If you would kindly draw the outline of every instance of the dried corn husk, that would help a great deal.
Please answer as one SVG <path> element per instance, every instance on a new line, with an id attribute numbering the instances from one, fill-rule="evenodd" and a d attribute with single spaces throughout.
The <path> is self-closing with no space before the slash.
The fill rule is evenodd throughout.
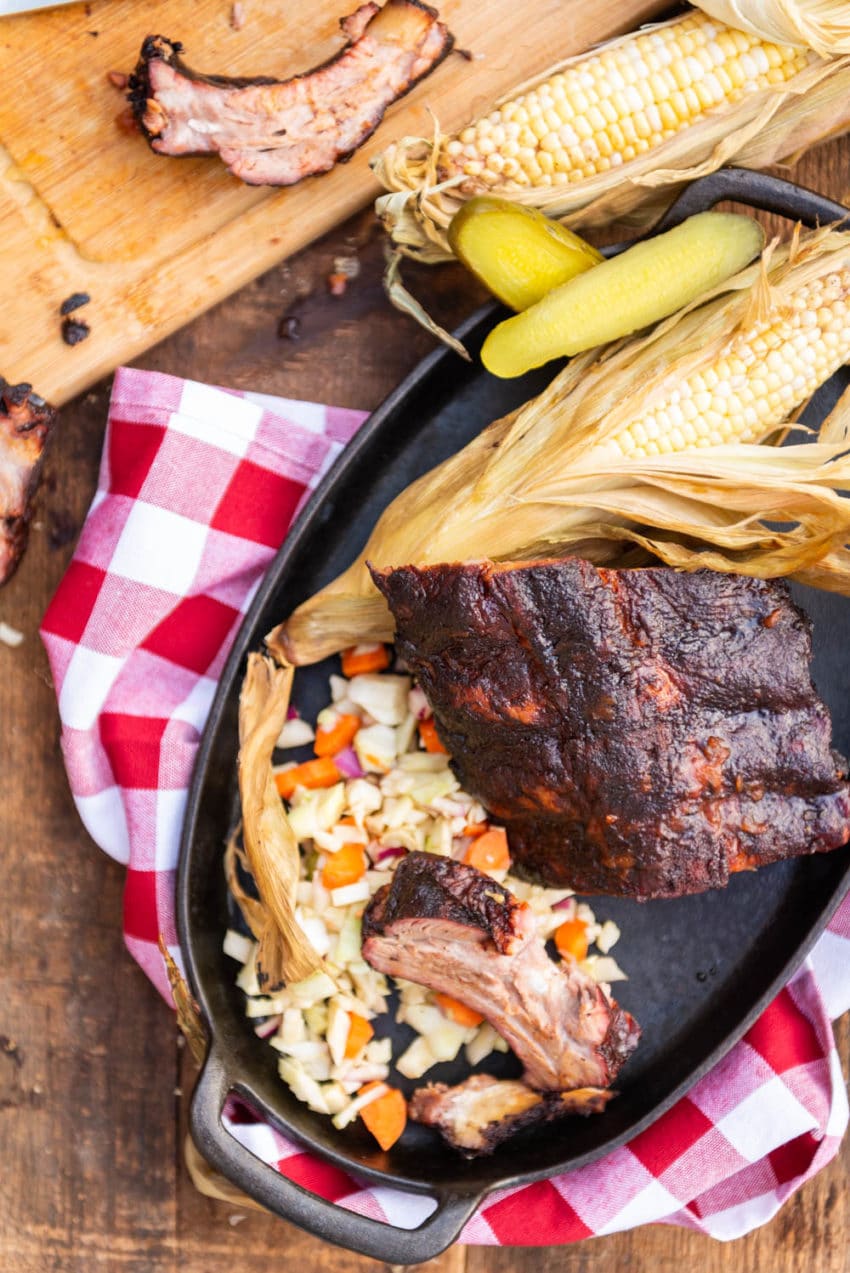
<path id="1" fill-rule="evenodd" d="M 197 1191 L 206 1197 L 227 1203 L 235 1207 L 264 1212 L 268 1210 L 228 1180 L 205 1160 L 188 1134 L 184 1140 L 184 1159 L 188 1173 Z"/>
<path id="2" fill-rule="evenodd" d="M 391 639 L 393 623 L 369 576 L 366 561 L 380 568 L 447 561 L 541 559 L 568 550 L 600 560 L 617 560 L 621 540 L 639 546 L 672 566 L 690 570 L 705 567 L 766 577 L 793 575 L 836 591 L 850 592 L 850 502 L 839 494 L 850 489 L 850 457 L 846 456 L 849 394 L 844 396 L 815 442 L 778 449 L 757 444 L 693 447 L 664 455 L 620 455 L 612 441 L 692 374 L 713 366 L 739 331 L 749 332 L 755 321 L 779 317 L 799 287 L 850 268 L 850 236 L 829 229 L 795 237 L 700 301 L 667 320 L 648 335 L 585 353 L 573 359 L 536 400 L 492 425 L 455 456 L 413 483 L 383 513 L 363 553 L 349 570 L 305 604 L 267 638 L 272 651 L 296 663 L 309 663 L 356 642 Z"/>
<path id="3" fill-rule="evenodd" d="M 186 1041 L 193 1059 L 198 1066 L 202 1063 L 207 1051 L 207 1038 L 200 1013 L 200 1009 L 180 969 L 171 955 L 161 933 L 158 942 L 158 947 L 163 958 L 176 1010 L 177 1023 Z"/>
<path id="4" fill-rule="evenodd" d="M 850 6 L 846 0 L 695 0 L 696 5 L 706 13 L 733 27 L 753 33 L 770 42 L 810 48 L 824 57 L 850 53 Z"/>
<path id="5" fill-rule="evenodd" d="M 243 837 L 248 865 L 256 883 L 262 904 L 243 897 L 239 900 L 259 944 L 257 964 L 260 981 L 274 987 L 284 981 L 300 981 L 322 963 L 294 918 L 294 897 L 299 875 L 299 848 L 274 782 L 271 765 L 273 749 L 287 715 L 293 674 L 293 667 L 280 667 L 261 655 L 251 653 L 240 696 L 238 776 L 242 810 Z"/>
<path id="6" fill-rule="evenodd" d="M 850 127 L 850 55 L 816 58 L 786 83 L 761 89 L 723 110 L 711 111 L 650 151 L 614 168 L 570 185 L 519 189 L 475 182 L 472 178 L 441 173 L 442 151 L 450 139 L 436 125 L 433 137 L 403 137 L 375 158 L 372 167 L 388 193 L 377 200 L 376 211 L 399 252 L 426 262 L 445 261 L 453 256 L 445 234 L 451 218 L 465 200 L 475 194 L 499 195 L 536 207 L 575 230 L 608 229 L 614 223 L 643 230 L 654 222 L 686 183 L 731 163 L 756 170 L 796 158 L 815 143 Z M 580 59 L 572 56 L 509 94 L 512 99 Z M 633 38 L 625 35 L 603 47 L 613 47 Z"/>

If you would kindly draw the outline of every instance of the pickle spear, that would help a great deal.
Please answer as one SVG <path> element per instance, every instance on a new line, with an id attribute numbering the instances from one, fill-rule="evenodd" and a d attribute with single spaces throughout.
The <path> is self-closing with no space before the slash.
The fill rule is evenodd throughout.
<path id="1" fill-rule="evenodd" d="M 532 208 L 491 196 L 480 196 L 471 199 L 455 214 L 448 228 L 448 239 L 454 254 L 497 298 L 514 310 L 521 311 L 534 304 L 550 291 L 605 259 L 598 251 L 564 226 Z"/>
<path id="2" fill-rule="evenodd" d="M 670 231 L 640 242 L 615 257 L 557 287 L 529 309 L 497 325 L 486 338 L 481 353 L 482 363 L 494 376 L 515 377 L 554 358 L 573 354 L 607 343 L 651 325 L 682 308 L 745 267 L 760 252 L 765 242 L 762 227 L 749 217 L 733 213 L 705 212 L 695 215 Z"/>

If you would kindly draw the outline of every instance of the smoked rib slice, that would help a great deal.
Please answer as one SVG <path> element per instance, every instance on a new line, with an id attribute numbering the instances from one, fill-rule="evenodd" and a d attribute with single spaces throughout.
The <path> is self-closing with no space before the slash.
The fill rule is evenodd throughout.
<path id="1" fill-rule="evenodd" d="M 843 759 L 831 750 L 831 717 L 812 685 L 810 625 L 783 583 L 705 571 L 684 574 L 665 567 L 617 571 L 571 559 L 498 567 L 489 562 L 372 572 L 396 619 L 398 649 L 432 703 L 438 728 L 461 783 L 507 828 L 514 870 L 550 885 L 643 898 L 677 896 L 727 884 L 730 873 L 785 858 L 835 849 L 850 838 L 850 797 Z"/>
<path id="2" fill-rule="evenodd" d="M 315 69 L 282 82 L 271 77 L 239 78 L 201 74 L 189 68 L 180 57 L 183 45 L 159 35 L 146 37 L 128 91 L 135 116 L 155 153 L 177 156 L 217 153 L 232 173 L 248 184 L 286 186 L 328 170 L 354 152 L 374 131 L 388 106 L 428 73 L 448 54 L 454 41 L 435 11 L 418 0 L 390 0 L 382 7 L 368 2 L 340 22 L 349 43 L 334 57 Z"/>
<path id="3" fill-rule="evenodd" d="M 603 989 L 576 965 L 553 962 L 537 934 L 531 909 L 485 874 L 468 865 L 430 853 L 411 852 L 398 864 L 391 882 L 376 892 L 363 917 L 363 956 L 375 969 L 453 996 L 483 1016 L 508 1043 L 525 1068 L 523 1078 L 530 1088 L 558 1092 L 609 1085 L 637 1044 L 640 1032 L 634 1020 L 604 993 Z"/>

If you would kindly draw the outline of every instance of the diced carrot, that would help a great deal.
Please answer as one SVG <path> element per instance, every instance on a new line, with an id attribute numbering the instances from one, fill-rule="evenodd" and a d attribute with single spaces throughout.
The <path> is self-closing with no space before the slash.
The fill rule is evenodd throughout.
<path id="1" fill-rule="evenodd" d="M 314 745 L 314 750 L 317 757 L 333 756 L 351 743 L 362 722 L 358 715 L 352 713 L 339 716 L 331 728 L 326 730 L 319 728 L 316 733 Z"/>
<path id="2" fill-rule="evenodd" d="M 404 1095 L 397 1089 L 388 1087 L 388 1090 L 363 1108 L 359 1113 L 364 1124 L 383 1150 L 388 1150 L 401 1136 L 405 1128 L 407 1120 L 407 1107 Z M 377 1080 L 364 1085 L 359 1091 L 358 1095 L 364 1094 L 378 1085 Z"/>
<path id="3" fill-rule="evenodd" d="M 477 838 L 482 836 L 490 829 L 488 821 L 483 821 L 476 823 L 471 823 L 464 826 L 462 834 L 470 838 Z"/>
<path id="4" fill-rule="evenodd" d="M 440 1010 L 451 1020 L 460 1026 L 471 1027 L 480 1025 L 484 1019 L 482 1015 L 478 1013 L 460 1001 L 444 993 L 437 993 L 435 997 Z"/>
<path id="5" fill-rule="evenodd" d="M 362 877 L 367 868 L 367 859 L 362 845 L 357 843 L 346 843 L 336 852 L 329 856 L 322 870 L 321 881 L 326 889 L 331 890 L 353 884 Z"/>
<path id="6" fill-rule="evenodd" d="M 492 828 L 476 839 L 469 845 L 463 859 L 465 863 L 484 871 L 509 869 L 511 860 L 509 852 L 506 831 L 501 828 Z"/>
<path id="7" fill-rule="evenodd" d="M 356 819 L 350 816 L 347 816 L 340 818 L 337 824 L 341 826 L 356 827 L 357 825 Z"/>
<path id="8" fill-rule="evenodd" d="M 356 1013 L 350 1013 L 350 1028 L 344 1051 L 344 1056 L 350 1059 L 354 1058 L 370 1040 L 373 1036 L 374 1030 L 369 1020 Z"/>
<path id="9" fill-rule="evenodd" d="M 557 950 L 564 959 L 570 957 L 578 961 L 582 961 L 587 957 L 588 949 L 587 929 L 584 921 L 577 919 L 570 919 L 561 924 L 554 934 L 554 939 Z"/>
<path id="10" fill-rule="evenodd" d="M 417 722 L 417 726 L 419 734 L 426 751 L 430 753 L 446 753 L 447 750 L 439 738 L 433 718 L 427 718 Z"/>
<path id="11" fill-rule="evenodd" d="M 382 644 L 378 644 L 362 647 L 351 647 L 343 651 L 341 657 L 343 675 L 348 678 L 365 673 L 381 671 L 389 666 L 390 657 L 388 648 Z"/>
<path id="12" fill-rule="evenodd" d="M 275 781 L 278 792 L 283 799 L 290 799 L 298 785 L 313 789 L 331 786 L 341 780 L 342 776 L 331 758 L 323 757 L 307 761 L 276 774 Z"/>

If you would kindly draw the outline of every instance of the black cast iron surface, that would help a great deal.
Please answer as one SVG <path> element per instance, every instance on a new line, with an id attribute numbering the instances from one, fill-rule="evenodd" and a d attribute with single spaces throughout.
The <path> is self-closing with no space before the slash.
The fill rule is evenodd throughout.
<path id="1" fill-rule="evenodd" d="M 368 421 L 298 519 L 248 614 L 222 678 L 199 754 L 185 821 L 178 889 L 180 938 L 192 984 L 210 1031 L 212 1049 L 192 1102 L 192 1130 L 201 1152 L 236 1182 L 279 1214 L 328 1239 L 395 1264 L 431 1259 L 454 1239 L 478 1202 L 492 1189 L 573 1169 L 611 1150 L 652 1121 L 697 1080 L 738 1038 L 798 965 L 850 885 L 850 850 L 789 862 L 737 876 L 723 892 L 645 903 L 600 897 L 592 902 L 599 918 L 615 918 L 623 933 L 615 953 L 631 979 L 615 988 L 619 1000 L 641 1023 L 644 1037 L 617 1084 L 621 1094 L 601 1117 L 569 1120 L 517 1138 L 488 1159 L 466 1162 L 426 1129 L 412 1125 L 389 1153 L 381 1152 L 359 1123 L 341 1133 L 293 1098 L 276 1074 L 277 1054 L 255 1036 L 234 981 L 237 966 L 220 951 L 228 910 L 221 860 L 225 835 L 236 819 L 237 701 L 246 655 L 281 618 L 350 563 L 387 503 L 417 476 L 457 450 L 489 422 L 539 392 L 553 374 L 551 366 L 514 381 L 497 381 L 476 360 L 467 366 L 445 349 L 434 352 Z M 310 1149 L 363 1177 L 435 1196 L 438 1208 L 424 1226 L 411 1232 L 380 1224 L 322 1201 L 282 1178 L 239 1146 L 220 1125 L 221 1104 L 231 1088 L 242 1093 L 269 1119 Z M 835 747 L 850 754 L 850 601 L 800 588 L 796 597 L 814 620 L 815 682 L 832 711 Z M 665 219 L 665 226 L 727 198 L 808 221 L 834 221 L 844 210 L 812 193 L 759 174 L 729 171 L 694 184 Z M 328 701 L 328 678 L 336 659 L 296 672 L 294 702 L 309 719 Z M 475 355 L 497 312 L 492 305 L 469 320 L 460 335 Z M 806 418 L 820 420 L 849 379 L 841 372 L 819 393 Z M 427 1078 L 455 1081 L 468 1072 L 462 1062 L 435 1066 Z M 496 1057 L 477 1068 L 498 1073 L 511 1072 L 511 1059 Z M 409 1028 L 386 1026 L 402 1043 Z"/>

